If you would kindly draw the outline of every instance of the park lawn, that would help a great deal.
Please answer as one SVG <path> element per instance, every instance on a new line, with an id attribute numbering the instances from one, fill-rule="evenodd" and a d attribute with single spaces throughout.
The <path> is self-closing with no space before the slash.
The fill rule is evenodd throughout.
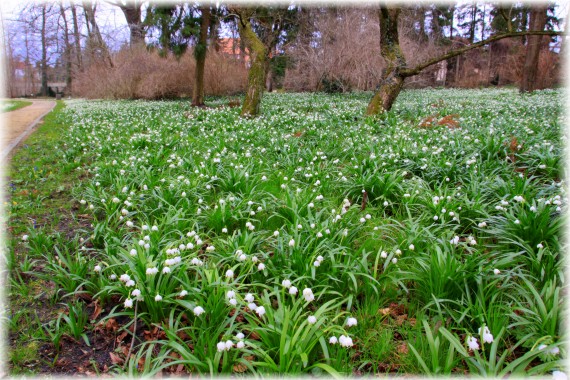
<path id="1" fill-rule="evenodd" d="M 1 106 L 1 112 L 8 112 L 12 111 L 28 106 L 32 104 L 33 103 L 29 101 L 17 100 L 3 100 Z"/>
<path id="2" fill-rule="evenodd" d="M 479 90 L 411 90 L 403 93 L 391 112 L 376 118 L 363 117 L 370 94 L 265 94 L 262 117 L 242 120 L 223 98 L 211 98 L 207 108 L 194 109 L 181 101 L 68 101 L 48 117 L 44 125 L 15 156 L 8 184 L 10 299 L 10 364 L 12 372 L 148 374 L 173 373 L 269 375 L 279 373 L 324 375 L 397 373 L 420 374 L 548 374 L 560 368 L 566 353 L 560 328 L 562 300 L 562 211 L 567 201 L 562 175 L 561 91 L 551 89 L 524 96 L 508 89 Z"/>

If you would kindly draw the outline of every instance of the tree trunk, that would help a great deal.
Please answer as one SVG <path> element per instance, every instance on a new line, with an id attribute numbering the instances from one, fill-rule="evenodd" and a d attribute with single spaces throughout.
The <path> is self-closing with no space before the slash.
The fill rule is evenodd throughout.
<path id="1" fill-rule="evenodd" d="M 202 17 L 201 19 L 199 40 L 194 50 L 194 54 L 196 62 L 195 76 L 195 80 L 193 92 L 192 106 L 204 106 L 204 76 L 207 47 L 208 31 L 210 20 L 210 5 L 203 5 L 201 8 L 201 13 Z"/>
<path id="2" fill-rule="evenodd" d="M 60 13 L 64 23 L 64 31 L 65 53 L 66 80 L 66 90 L 67 94 L 71 94 L 72 86 L 72 78 L 71 55 L 71 51 L 72 49 L 69 38 L 68 24 L 65 10 L 62 4 L 60 2 Z"/>
<path id="3" fill-rule="evenodd" d="M 519 90 L 521 93 L 534 91 L 537 87 L 537 80 L 539 57 L 543 36 L 530 36 L 526 39 L 528 41 L 522 78 Z M 542 6 L 537 3 L 531 10 L 530 30 L 544 30 L 547 18 L 547 5 Z"/>
<path id="4" fill-rule="evenodd" d="M 73 23 L 73 31 L 74 37 L 75 51 L 78 69 L 81 73 L 83 70 L 82 60 L 81 53 L 81 46 L 79 30 L 78 21 L 76 11 L 76 5 L 72 2 L 71 8 Z"/>
<path id="5" fill-rule="evenodd" d="M 41 8 L 42 12 L 41 33 L 41 45 L 42 53 L 41 51 L 42 56 L 40 64 L 41 66 L 41 96 L 48 96 L 48 89 L 47 66 L 47 52 L 46 29 L 46 5 L 42 4 Z"/>
<path id="6" fill-rule="evenodd" d="M 260 111 L 260 105 L 265 85 L 265 78 L 267 59 L 267 49 L 253 30 L 249 19 L 241 14 L 238 22 L 238 26 L 241 39 L 249 49 L 250 53 L 250 67 L 248 73 L 248 80 L 245 97 L 240 115 L 244 117 L 250 117 L 258 115 Z"/>
<path id="7" fill-rule="evenodd" d="M 398 28 L 398 19 L 401 8 L 389 6 L 381 6 L 379 11 L 380 39 L 380 49 L 382 58 L 385 60 L 386 67 L 382 75 L 380 87 L 370 102 L 367 109 L 367 115 L 376 115 L 389 110 L 400 92 L 404 83 L 405 77 L 400 74 L 400 70 L 406 66 L 406 62 L 399 43 Z"/>
<path id="8" fill-rule="evenodd" d="M 126 19 L 129 28 L 130 34 L 130 46 L 132 47 L 144 43 L 145 35 L 144 27 L 143 27 L 141 19 L 141 5 L 134 2 L 127 5 L 121 5 L 120 7 Z"/>
<path id="9" fill-rule="evenodd" d="M 83 5 L 84 10 L 86 19 L 91 28 L 88 27 L 89 40 L 91 44 L 91 53 L 94 58 L 96 52 L 92 50 L 98 50 L 100 54 L 102 59 L 112 68 L 114 66 L 108 49 L 103 39 L 99 29 L 96 21 L 95 14 L 96 9 L 95 5 L 84 0 Z"/>

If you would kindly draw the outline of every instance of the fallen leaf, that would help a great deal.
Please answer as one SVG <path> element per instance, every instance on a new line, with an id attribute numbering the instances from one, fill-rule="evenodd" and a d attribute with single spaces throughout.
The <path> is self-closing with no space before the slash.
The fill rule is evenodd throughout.
<path id="1" fill-rule="evenodd" d="M 124 339 L 128 333 L 126 331 L 117 336 L 116 341 L 117 343 L 121 343 Z"/>
<path id="2" fill-rule="evenodd" d="M 247 368 L 244 364 L 240 363 L 239 363 L 233 366 L 233 372 L 238 373 L 242 373 L 246 371 L 247 369 Z"/>
<path id="3" fill-rule="evenodd" d="M 110 318 L 105 324 L 105 328 L 110 331 L 115 332 L 119 329 L 119 326 L 117 322 L 114 318 Z"/>
<path id="4" fill-rule="evenodd" d="M 392 314 L 391 313 L 391 309 L 389 308 L 382 308 L 384 309 L 379 309 L 379 313 L 385 316 L 386 315 Z"/>
<path id="5" fill-rule="evenodd" d="M 397 348 L 397 352 L 403 354 L 408 354 L 409 351 L 408 346 L 406 342 L 402 342 Z"/>
<path id="6" fill-rule="evenodd" d="M 120 364 L 124 363 L 124 360 L 116 354 L 112 352 L 109 353 L 111 361 L 114 364 Z"/>
<path id="7" fill-rule="evenodd" d="M 96 320 L 99 315 L 101 314 L 102 310 L 102 308 L 96 300 L 94 303 L 94 310 L 91 316 L 90 315 L 90 320 Z"/>

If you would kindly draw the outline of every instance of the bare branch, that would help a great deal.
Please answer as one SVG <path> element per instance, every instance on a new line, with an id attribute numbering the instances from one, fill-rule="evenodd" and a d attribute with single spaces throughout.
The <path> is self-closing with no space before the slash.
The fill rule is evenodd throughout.
<path id="1" fill-rule="evenodd" d="M 467 46 L 447 52 L 447 53 L 422 63 L 412 68 L 400 70 L 399 75 L 405 78 L 416 75 L 426 68 L 445 60 L 458 56 L 470 50 L 484 46 L 492 42 L 507 38 L 518 37 L 530 35 L 538 35 L 559 36 L 565 33 L 558 31 L 526 31 L 524 32 L 518 32 L 498 34 L 476 43 L 471 44 Z"/>

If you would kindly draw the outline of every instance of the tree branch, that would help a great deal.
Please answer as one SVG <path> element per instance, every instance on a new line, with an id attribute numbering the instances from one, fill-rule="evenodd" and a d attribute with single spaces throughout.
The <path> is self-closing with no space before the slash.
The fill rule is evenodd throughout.
<path id="1" fill-rule="evenodd" d="M 531 35 L 538 35 L 559 36 L 564 34 L 564 32 L 558 31 L 527 31 L 523 32 L 518 32 L 498 34 L 481 41 L 458 49 L 452 50 L 442 55 L 419 64 L 413 68 L 401 69 L 399 73 L 404 78 L 410 77 L 418 74 L 426 68 L 445 60 L 458 56 L 470 50 L 481 47 L 495 41 L 507 38 L 517 37 Z"/>

